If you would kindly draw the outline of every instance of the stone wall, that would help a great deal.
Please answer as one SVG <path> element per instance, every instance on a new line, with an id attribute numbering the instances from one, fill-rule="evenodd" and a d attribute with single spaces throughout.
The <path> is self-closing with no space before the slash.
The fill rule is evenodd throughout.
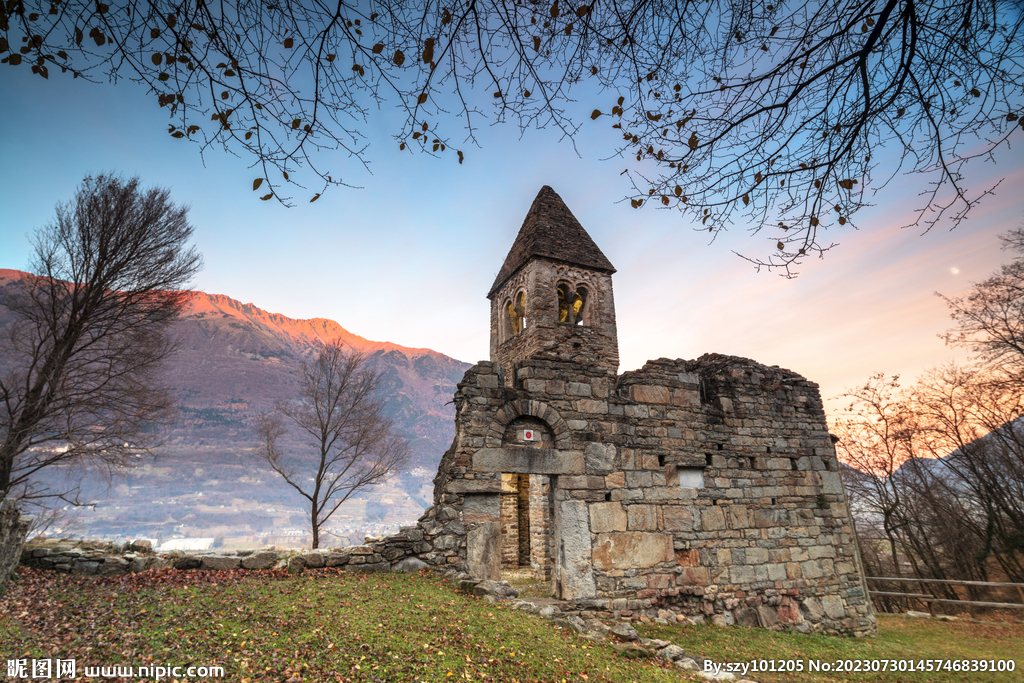
<path id="1" fill-rule="evenodd" d="M 495 364 L 479 363 L 467 373 L 456 394 L 458 434 L 437 478 L 436 503 L 464 513 L 466 552 L 458 538 L 459 558 L 477 578 L 491 579 L 484 564 L 472 562 L 474 539 L 486 537 L 487 514 L 497 515 L 502 474 L 518 473 L 548 480 L 553 518 L 550 529 L 532 518 L 547 508 L 541 504 L 531 506 L 531 544 L 553 544 L 553 593 L 623 617 L 666 610 L 731 623 L 862 635 L 874 632 L 874 620 L 861 577 L 852 526 L 817 386 L 789 371 L 729 356 L 707 355 L 695 361 L 659 360 L 616 378 L 591 365 L 538 359 L 524 359 L 517 366 L 514 388 L 500 385 Z M 524 418 L 542 422 L 549 438 L 535 443 L 521 442 L 507 427 Z"/>
<path id="2" fill-rule="evenodd" d="M 127 544 L 81 541 L 33 539 L 21 553 L 22 565 L 75 574 L 113 575 L 171 568 L 182 570 L 255 570 L 286 567 L 293 571 L 300 571 L 304 568 L 337 567 L 353 571 L 413 571 L 430 566 L 455 566 L 459 561 L 459 553 L 465 554 L 465 529 L 456 510 L 443 506 L 432 506 L 423 515 L 416 526 L 402 528 L 398 534 L 381 539 L 368 539 L 364 545 L 302 552 L 270 549 L 193 553 L 178 551 L 154 553 L 148 541 L 137 541 Z"/>

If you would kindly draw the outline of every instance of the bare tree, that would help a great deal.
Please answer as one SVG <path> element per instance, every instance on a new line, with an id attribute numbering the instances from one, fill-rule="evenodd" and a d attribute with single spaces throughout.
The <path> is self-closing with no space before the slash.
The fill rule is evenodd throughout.
<path id="1" fill-rule="evenodd" d="M 71 202 L 57 205 L 55 222 L 36 233 L 32 272 L 0 289 L 0 493 L 27 500 L 58 496 L 75 503 L 74 490 L 53 490 L 38 483 L 39 471 L 59 465 L 89 465 L 112 468 L 132 463 L 157 442 L 159 426 L 171 418 L 172 402 L 161 372 L 174 346 L 167 333 L 188 295 L 180 290 L 201 267 L 201 258 L 187 243 L 194 230 L 187 220 L 187 207 L 172 204 L 167 189 L 139 189 L 139 180 L 102 175 L 85 179 Z"/>
<path id="2" fill-rule="evenodd" d="M 407 441 L 396 433 L 392 421 L 383 415 L 384 402 L 376 394 L 381 376 L 367 367 L 365 357 L 356 353 L 345 353 L 340 340 L 322 347 L 315 361 L 302 364 L 298 402 L 278 404 L 273 412 L 259 416 L 257 430 L 261 443 L 255 454 L 262 459 L 309 503 L 313 548 L 319 548 L 321 528 L 347 499 L 356 493 L 382 483 L 405 466 L 411 453 Z M 288 426 L 297 427 L 302 445 L 295 454 L 287 455 L 281 443 L 288 431 Z"/>
<path id="3" fill-rule="evenodd" d="M 1019 122 L 1024 71 L 1024 20 L 1018 0 L 853 0 L 763 4 L 732 0 L 604 0 L 421 0 L 407 3 L 337 0 L 211 3 L 204 0 L 103 3 L 90 0 L 9 2 L 0 12 L 0 51 L 9 65 L 23 64 L 45 79 L 55 67 L 79 77 L 129 78 L 147 86 L 171 115 L 170 135 L 252 156 L 262 171 L 252 186 L 288 204 L 287 185 L 303 165 L 326 187 L 346 182 L 312 154 L 320 148 L 339 149 L 365 165 L 368 142 L 360 130 L 388 104 L 403 113 L 394 144 L 436 155 L 450 152 L 454 138 L 473 144 L 476 129 L 489 118 L 529 128 L 554 127 L 570 137 L 582 126 L 572 97 L 602 98 L 590 118 L 611 117 L 634 185 L 633 207 L 649 202 L 691 215 L 713 234 L 739 221 L 769 236 L 769 253 L 752 261 L 788 270 L 805 255 L 830 248 L 823 231 L 841 229 L 867 201 L 869 193 L 902 171 L 926 174 L 933 181 L 913 222 L 931 225 L 945 215 L 957 223 L 990 188 L 969 189 L 962 171 L 968 161 L 1006 148 Z M 896 150 L 877 182 L 871 177 L 887 145 Z"/>
<path id="4" fill-rule="evenodd" d="M 858 533 L 877 531 L 877 536 L 884 539 L 884 548 L 891 558 L 891 568 L 899 577 L 901 573 L 900 553 L 905 550 L 906 521 L 904 515 L 907 491 L 898 473 L 905 463 L 913 458 L 916 427 L 899 390 L 898 377 L 887 378 L 876 373 L 864 386 L 849 390 L 842 396 L 851 401 L 843 413 L 832 422 L 831 429 L 839 439 L 836 443 L 838 457 L 851 468 L 844 472 L 844 482 L 851 497 L 851 508 L 857 517 Z"/>
<path id="5" fill-rule="evenodd" d="M 852 467 L 846 477 L 858 522 L 858 533 L 878 528 L 892 557 L 892 570 L 899 574 L 900 558 L 905 558 L 919 578 L 985 579 L 993 569 L 1014 581 L 1024 581 L 1024 318 L 1024 259 L 1017 257 L 989 279 L 974 285 L 966 297 L 947 300 L 958 327 L 945 334 L 947 341 L 976 349 L 977 361 L 965 366 L 951 364 L 933 369 L 905 389 L 879 375 L 844 395 L 852 400 L 850 407 L 834 421 L 834 429 L 840 435 L 839 456 Z M 1019 229 L 1002 239 L 1018 253 L 1024 252 L 1024 230 Z"/>
<path id="6" fill-rule="evenodd" d="M 1016 376 L 1018 380 L 1024 380 L 1024 228 L 1017 228 L 1001 238 L 1005 249 L 1015 251 L 1019 255 L 987 279 L 974 285 L 966 296 L 955 298 L 942 297 L 949 307 L 956 327 L 942 335 L 948 344 L 968 347 L 974 350 L 978 356 L 991 370 Z"/>
<path id="7" fill-rule="evenodd" d="M 1024 413 L 1024 397 L 1016 384 L 1006 382 L 987 369 L 964 368 L 951 365 L 932 371 L 920 379 L 913 391 L 913 404 L 921 429 L 921 456 L 938 459 L 931 470 L 944 493 L 964 506 L 965 512 L 955 521 L 961 526 L 966 526 L 977 540 L 973 560 L 985 573 L 985 562 L 993 559 L 1013 581 L 1024 580 L 1024 426 L 1017 423 Z"/>

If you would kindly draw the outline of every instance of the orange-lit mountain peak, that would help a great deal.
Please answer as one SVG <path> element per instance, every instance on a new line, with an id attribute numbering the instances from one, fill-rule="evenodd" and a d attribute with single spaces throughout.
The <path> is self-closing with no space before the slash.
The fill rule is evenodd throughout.
<path id="1" fill-rule="evenodd" d="M 242 303 L 225 295 L 190 292 L 190 301 L 182 317 L 187 319 L 228 320 L 240 326 L 258 326 L 289 339 L 300 345 L 317 346 L 339 339 L 354 350 L 371 352 L 397 350 L 414 357 L 426 353 L 437 353 L 427 349 L 406 347 L 390 342 L 372 341 L 348 331 L 335 321 L 325 318 L 293 319 L 278 313 L 267 312 L 251 303 Z"/>

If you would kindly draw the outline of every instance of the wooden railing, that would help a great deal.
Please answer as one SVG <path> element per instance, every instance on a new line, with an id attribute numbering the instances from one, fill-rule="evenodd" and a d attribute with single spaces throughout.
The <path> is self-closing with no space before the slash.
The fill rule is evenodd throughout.
<path id="1" fill-rule="evenodd" d="M 939 598 L 930 593 L 916 593 L 868 590 L 871 596 L 897 597 L 911 599 L 926 604 L 931 615 L 935 615 L 934 605 L 938 603 L 959 604 L 968 606 L 969 611 L 971 606 L 1004 609 L 1024 609 L 1024 584 L 1020 583 L 969 581 L 891 577 L 865 577 L 868 582 L 887 582 L 920 584 L 923 590 L 928 590 L 928 584 L 938 584 L 985 587 L 1015 587 L 1022 603 L 989 602 L 985 601 Z"/>

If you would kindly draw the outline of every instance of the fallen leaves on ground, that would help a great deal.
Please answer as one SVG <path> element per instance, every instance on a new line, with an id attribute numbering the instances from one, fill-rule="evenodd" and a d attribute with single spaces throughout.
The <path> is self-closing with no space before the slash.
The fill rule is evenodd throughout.
<path id="1" fill-rule="evenodd" d="M 498 683 L 559 683 L 563 681 L 679 681 L 679 674 L 660 661 L 628 661 L 617 658 L 611 648 L 592 644 L 535 617 L 458 592 L 434 574 L 378 574 L 319 569 L 295 577 L 284 571 L 178 571 L 172 569 L 113 577 L 77 576 L 21 567 L 0 604 L 0 648 L 10 657 L 75 659 L 79 673 L 86 666 L 224 666 L 225 679 L 244 683 L 318 681 L 343 683 L 350 682 L 474 681 Z"/>

